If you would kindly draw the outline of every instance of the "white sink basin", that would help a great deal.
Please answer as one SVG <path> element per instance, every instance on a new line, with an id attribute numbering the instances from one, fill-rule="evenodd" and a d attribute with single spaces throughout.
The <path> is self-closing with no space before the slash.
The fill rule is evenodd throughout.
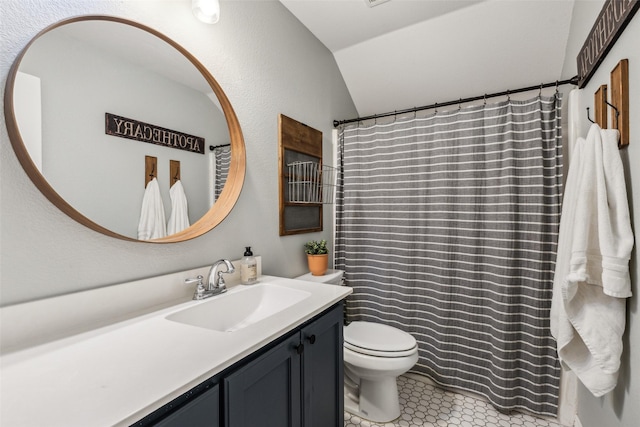
<path id="1" fill-rule="evenodd" d="M 271 284 L 257 284 L 233 289 L 224 294 L 212 297 L 206 301 L 167 316 L 168 320 L 221 332 L 231 332 L 239 330 L 271 316 L 309 297 L 311 293 L 304 291 Z"/>

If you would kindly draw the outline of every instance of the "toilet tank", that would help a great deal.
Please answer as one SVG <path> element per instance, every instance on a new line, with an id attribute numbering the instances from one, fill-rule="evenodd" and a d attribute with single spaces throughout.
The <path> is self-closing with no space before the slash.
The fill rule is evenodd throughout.
<path id="1" fill-rule="evenodd" d="M 339 285 L 343 285 L 343 279 L 344 271 L 332 269 L 328 269 L 324 275 L 320 276 L 315 276 L 310 273 L 305 274 L 297 277 L 294 279 L 300 280 L 309 281 L 328 284 Z"/>

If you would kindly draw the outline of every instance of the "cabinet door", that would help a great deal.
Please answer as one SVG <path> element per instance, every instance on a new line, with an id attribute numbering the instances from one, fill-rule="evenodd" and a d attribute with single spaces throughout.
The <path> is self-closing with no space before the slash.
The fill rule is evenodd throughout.
<path id="1" fill-rule="evenodd" d="M 304 345 L 303 362 L 303 379 L 304 401 L 303 414 L 305 427 L 334 427 L 342 426 L 344 422 L 343 410 L 344 406 L 343 389 L 343 307 L 341 303 L 325 315 L 313 323 L 302 329 L 302 341 Z"/>
<path id="2" fill-rule="evenodd" d="M 220 427 L 220 401 L 219 386 L 215 385 L 214 387 L 192 400 L 183 407 L 177 410 L 170 415 L 154 425 L 156 427 Z"/>
<path id="3" fill-rule="evenodd" d="M 303 351 L 300 345 L 300 334 L 297 333 L 237 371 L 225 378 L 226 427 L 301 427 L 301 369 L 299 351 Z"/>

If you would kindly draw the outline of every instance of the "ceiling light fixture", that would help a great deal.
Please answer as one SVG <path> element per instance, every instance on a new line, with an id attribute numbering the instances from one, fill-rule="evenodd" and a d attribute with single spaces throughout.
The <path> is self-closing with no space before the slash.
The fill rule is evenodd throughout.
<path id="1" fill-rule="evenodd" d="M 202 22 L 210 24 L 214 24 L 218 22 L 220 15 L 220 7 L 219 0 L 192 0 L 192 10 L 195 16 Z"/>

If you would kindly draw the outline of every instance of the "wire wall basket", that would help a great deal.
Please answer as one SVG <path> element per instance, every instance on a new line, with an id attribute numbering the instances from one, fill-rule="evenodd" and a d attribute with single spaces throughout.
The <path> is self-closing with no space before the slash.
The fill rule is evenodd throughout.
<path id="1" fill-rule="evenodd" d="M 319 204 L 334 204 L 336 181 L 336 168 L 309 161 L 299 161 L 288 164 L 288 194 L 289 202 L 296 203 Z"/>

